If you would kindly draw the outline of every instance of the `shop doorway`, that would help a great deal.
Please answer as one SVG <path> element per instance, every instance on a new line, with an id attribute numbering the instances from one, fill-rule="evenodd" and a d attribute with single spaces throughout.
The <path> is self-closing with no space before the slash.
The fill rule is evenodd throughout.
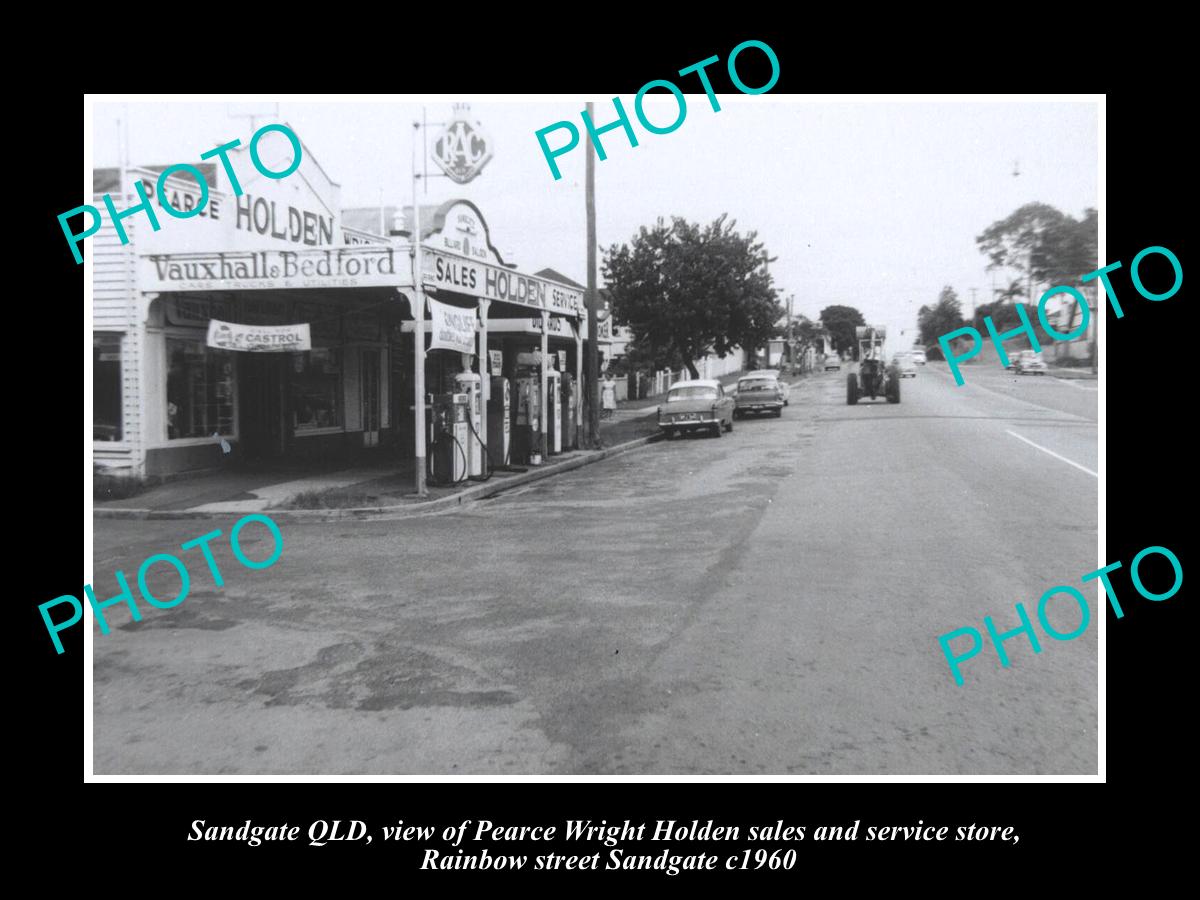
<path id="1" fill-rule="evenodd" d="M 381 416 L 380 397 L 380 371 L 381 361 L 379 349 L 363 348 L 359 354 L 361 367 L 360 376 L 362 407 L 363 443 L 365 447 L 373 447 L 379 444 Z"/>
<path id="2" fill-rule="evenodd" d="M 271 460 L 283 456 L 286 446 L 285 411 L 285 367 L 291 354 L 277 353 L 238 353 L 239 412 L 239 430 L 243 457 L 248 460 Z"/>

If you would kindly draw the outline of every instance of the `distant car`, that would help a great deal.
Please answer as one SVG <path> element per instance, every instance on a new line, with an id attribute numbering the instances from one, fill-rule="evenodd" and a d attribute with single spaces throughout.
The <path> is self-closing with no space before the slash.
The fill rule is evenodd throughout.
<path id="1" fill-rule="evenodd" d="M 836 354 L 830 354 L 826 356 L 823 365 L 825 371 L 835 370 L 840 371 L 841 367 L 841 358 Z"/>
<path id="2" fill-rule="evenodd" d="M 756 370 L 750 374 L 754 375 L 773 376 L 777 379 L 779 386 L 783 393 L 784 405 L 789 405 L 790 397 L 790 389 L 791 385 L 783 379 L 781 371 L 777 369 L 764 369 L 760 370 Z"/>
<path id="3" fill-rule="evenodd" d="M 710 431 L 716 437 L 720 437 L 723 431 L 733 431 L 734 399 L 726 393 L 722 385 L 716 380 L 705 379 L 679 382 L 670 388 L 663 404 L 658 407 L 658 425 L 668 440 L 681 433 L 702 430 Z"/>
<path id="4" fill-rule="evenodd" d="M 895 353 L 892 358 L 892 364 L 899 368 L 900 377 L 916 377 L 917 373 L 916 365 L 911 355 L 907 353 Z"/>
<path id="5" fill-rule="evenodd" d="M 1047 367 L 1040 353 L 1030 350 L 1024 350 L 1019 353 L 1015 361 L 1015 369 L 1018 375 L 1033 374 L 1046 375 Z"/>
<path id="6" fill-rule="evenodd" d="M 733 417 L 740 417 L 750 413 L 761 414 L 771 412 L 777 417 L 782 416 L 782 409 L 787 403 L 784 385 L 775 377 L 763 371 L 756 371 L 740 378 L 732 395 L 734 400 Z"/>
<path id="7" fill-rule="evenodd" d="M 921 348 L 914 348 L 910 353 L 914 362 L 919 365 L 923 366 L 927 364 L 927 358 L 925 350 Z"/>

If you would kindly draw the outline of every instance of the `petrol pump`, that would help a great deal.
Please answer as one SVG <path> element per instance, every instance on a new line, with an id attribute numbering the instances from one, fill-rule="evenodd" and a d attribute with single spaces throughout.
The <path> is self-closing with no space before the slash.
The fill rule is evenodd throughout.
<path id="1" fill-rule="evenodd" d="M 454 376 L 455 392 L 467 396 L 467 408 L 466 421 L 468 425 L 468 439 L 465 444 L 468 477 L 477 478 L 483 475 L 485 466 L 484 459 L 487 449 L 484 443 L 484 437 L 480 432 L 483 426 L 481 406 L 482 402 L 481 379 L 479 374 L 469 371 L 463 371 Z"/>
<path id="2" fill-rule="evenodd" d="M 541 460 L 540 393 L 540 354 L 528 353 L 518 353 L 513 389 L 516 397 L 512 407 L 514 425 L 511 438 L 513 460 L 521 464 L 534 464 L 535 456 L 539 464 Z"/>
<path id="3" fill-rule="evenodd" d="M 431 396 L 431 419 L 427 455 L 430 480 L 438 484 L 458 483 L 468 478 L 467 455 L 470 433 L 468 421 L 468 396 L 463 393 L 444 393 Z"/>
<path id="4" fill-rule="evenodd" d="M 554 369 L 548 369 L 547 374 L 547 386 L 546 390 L 548 406 L 547 411 L 547 454 L 553 454 L 562 453 L 563 445 L 561 386 L 561 373 Z"/>
<path id="5" fill-rule="evenodd" d="M 565 449 L 573 449 L 577 447 L 578 440 L 576 415 L 578 399 L 576 379 L 569 373 L 562 373 L 562 425 L 563 443 Z"/>
<path id="6" fill-rule="evenodd" d="M 510 379 L 498 376 L 491 377 L 487 419 L 488 427 L 487 442 L 495 469 L 507 466 L 513 461 L 510 447 L 512 423 L 510 419 Z"/>

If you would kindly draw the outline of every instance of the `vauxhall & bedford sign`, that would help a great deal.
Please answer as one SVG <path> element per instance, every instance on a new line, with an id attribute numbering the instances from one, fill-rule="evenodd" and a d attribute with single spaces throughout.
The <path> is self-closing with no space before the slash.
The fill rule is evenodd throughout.
<path id="1" fill-rule="evenodd" d="M 412 280 L 407 274 L 407 257 L 397 269 L 396 251 L 394 247 L 361 245 L 327 250 L 303 251 L 271 250 L 223 253 L 146 255 L 140 258 L 140 282 L 142 291 L 185 291 L 393 286 Z"/>

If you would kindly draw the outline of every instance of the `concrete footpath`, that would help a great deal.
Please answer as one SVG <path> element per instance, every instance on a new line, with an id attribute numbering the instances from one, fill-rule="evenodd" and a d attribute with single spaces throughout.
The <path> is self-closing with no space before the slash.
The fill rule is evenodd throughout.
<path id="1" fill-rule="evenodd" d="M 611 445 L 596 451 L 572 450 L 536 467 L 525 467 L 525 471 L 496 471 L 489 480 L 428 489 L 430 496 L 423 499 L 407 492 L 412 479 L 411 468 L 400 474 L 377 466 L 343 469 L 265 485 L 248 475 L 231 473 L 164 484 L 138 496 L 119 501 L 96 501 L 93 516 L 98 519 L 204 519 L 232 513 L 268 512 L 275 521 L 296 521 L 405 518 L 444 511 L 626 452 L 659 440 L 653 409 L 619 409 L 611 421 L 604 423 L 602 435 Z M 390 502 L 373 505 L 353 505 L 346 508 L 286 508 L 304 495 L 312 497 L 323 492 L 343 493 L 343 497 L 387 498 Z M 190 497 L 204 501 L 192 505 Z M 223 495 L 229 499 L 207 499 Z"/>
<path id="2" fill-rule="evenodd" d="M 94 516 L 98 519 L 202 519 L 234 513 L 270 512 L 271 517 L 283 521 L 407 518 L 444 511 L 631 450 L 660 439 L 655 414 L 663 396 L 621 401 L 612 415 L 601 422 L 601 438 L 605 447 L 598 451 L 574 450 L 552 457 L 540 467 L 517 467 L 512 471 L 498 470 L 486 481 L 472 481 L 451 485 L 428 485 L 427 497 L 417 497 L 413 492 L 413 460 L 398 463 L 377 452 L 343 468 L 291 466 L 291 470 L 274 466 L 257 472 L 242 467 L 165 482 L 125 498 L 95 499 Z M 718 379 L 730 386 L 743 373 L 732 373 Z M 794 384 L 799 379 L 793 376 L 786 379 Z"/>

